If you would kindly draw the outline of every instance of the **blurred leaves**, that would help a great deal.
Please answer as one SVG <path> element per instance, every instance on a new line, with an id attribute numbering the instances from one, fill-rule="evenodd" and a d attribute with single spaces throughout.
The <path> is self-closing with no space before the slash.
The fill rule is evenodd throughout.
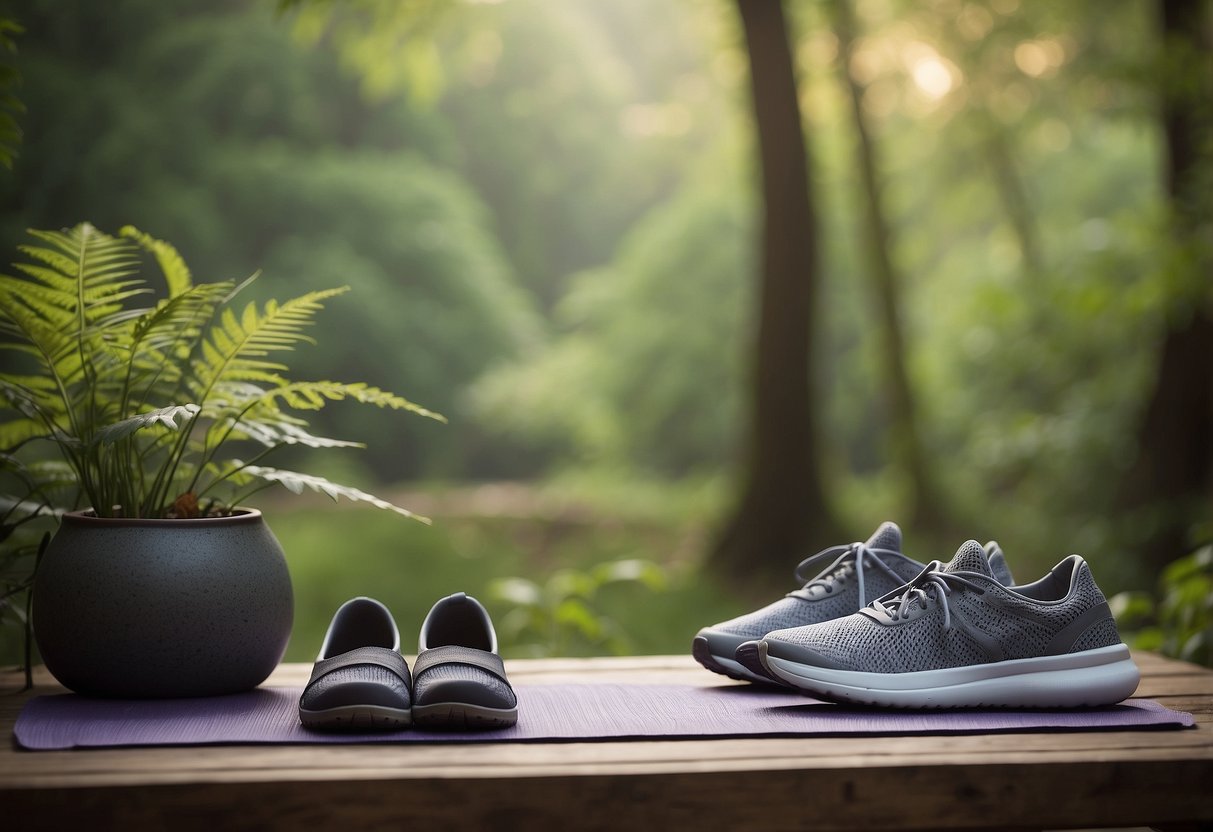
<path id="1" fill-rule="evenodd" d="M 1111 598 L 1109 604 L 1128 642 L 1135 648 L 1158 651 L 1169 656 L 1213 667 L 1213 545 L 1207 545 L 1165 567 L 1154 594 L 1141 591 L 1122 592 Z"/>
<path id="2" fill-rule="evenodd" d="M 21 74 L 15 65 L 3 62 L 0 66 L 0 164 L 11 170 L 24 133 L 17 118 L 26 112 L 26 107 L 13 91 L 21 84 Z M 5 17 L 0 17 L 0 52 L 13 57 L 18 52 L 16 38 L 24 32 L 24 28 L 15 20 Z"/>
<path id="3" fill-rule="evenodd" d="M 556 446 L 572 459 L 677 477 L 724 466 L 733 453 L 740 402 L 740 364 L 744 353 L 745 241 L 750 229 L 746 215 L 731 195 L 744 188 L 737 182 L 721 179 L 684 193 L 651 212 L 647 222 L 626 238 L 612 267 L 576 275 L 556 311 L 561 328 L 547 346 L 500 366 L 479 381 L 471 394 L 483 420 L 514 441 Z"/>
<path id="4" fill-rule="evenodd" d="M 433 106 L 446 87 L 446 72 L 434 38 L 459 6 L 451 0 L 349 0 L 339 3 L 328 0 L 279 0 L 280 12 L 294 11 L 293 30 L 302 41 L 314 46 L 322 42 L 331 43 L 346 68 L 361 78 L 363 94 L 372 100 L 381 100 L 395 93 L 403 92 L 414 102 L 426 107 Z"/>
<path id="5" fill-rule="evenodd" d="M 598 564 L 586 570 L 559 569 L 541 583 L 523 577 L 510 577 L 494 580 L 489 587 L 489 597 L 510 608 L 500 623 L 503 640 L 519 652 L 531 656 L 567 656 L 574 645 L 620 656 L 631 651 L 631 642 L 623 625 L 599 611 L 594 605 L 595 598 L 609 586 L 624 585 L 634 592 L 660 593 L 667 587 L 666 571 L 655 562 L 639 559 L 627 559 Z"/>

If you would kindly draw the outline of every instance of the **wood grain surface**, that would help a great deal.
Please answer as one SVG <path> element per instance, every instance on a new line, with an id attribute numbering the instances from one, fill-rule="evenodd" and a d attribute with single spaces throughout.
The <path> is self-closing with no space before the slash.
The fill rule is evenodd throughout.
<path id="1" fill-rule="evenodd" d="M 14 719 L 28 696 L 62 691 L 42 670 L 34 692 L 17 693 L 19 675 L 0 675 L 0 728 L 9 738 L 0 749 L 0 814 L 4 829 L 289 829 L 331 828 L 502 829 L 692 829 L 696 830 L 867 829 L 1017 829 L 1213 825 L 1213 671 L 1137 652 L 1144 678 L 1137 694 L 1196 715 L 1196 729 L 935 736 L 725 739 L 516 744 L 273 746 L 225 746 L 24 752 L 11 740 Z M 506 666 L 515 685 L 567 682 L 720 683 L 687 657 L 646 657 L 509 661 Z M 282 665 L 266 684 L 303 685 L 309 665 Z"/>

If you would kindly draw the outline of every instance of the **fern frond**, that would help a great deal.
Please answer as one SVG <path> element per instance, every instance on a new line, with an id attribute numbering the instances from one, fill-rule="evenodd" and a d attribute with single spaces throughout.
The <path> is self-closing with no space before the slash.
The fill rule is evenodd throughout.
<path id="1" fill-rule="evenodd" d="M 445 417 L 397 395 L 363 383 L 347 383 L 327 381 L 291 382 L 265 391 L 257 404 L 281 401 L 285 406 L 299 410 L 320 410 L 328 401 L 340 401 L 348 399 L 382 408 L 407 411 L 445 423 Z"/>
<path id="2" fill-rule="evenodd" d="M 321 477 L 254 465 L 244 465 L 235 459 L 233 463 L 239 470 L 238 476 L 244 474 L 282 485 L 294 494 L 301 494 L 305 488 L 325 494 L 335 501 L 342 497 L 358 502 L 364 502 L 378 508 L 391 511 L 427 524 L 430 520 L 356 488 L 340 485 Z"/>
<path id="3" fill-rule="evenodd" d="M 347 287 L 311 292 L 280 304 L 270 300 L 260 312 L 255 303 L 247 304 L 239 318 L 231 308 L 225 309 L 216 323 L 208 331 L 201 344 L 201 355 L 194 365 L 198 398 L 204 401 L 217 383 L 230 380 L 261 381 L 280 386 L 284 381 L 278 374 L 285 366 L 263 359 L 271 352 L 293 349 L 294 344 L 313 341 L 302 332 L 327 299 L 343 293 Z"/>
<path id="4" fill-rule="evenodd" d="M 202 323 L 210 318 L 215 308 L 232 287 L 231 281 L 212 284 L 203 284 L 189 288 L 160 303 L 150 314 L 143 315 L 137 322 L 132 336 L 135 344 L 145 344 L 154 349 L 164 349 L 183 340 L 188 341 L 200 331 Z"/>
<path id="5" fill-rule="evenodd" d="M 86 223 L 63 231 L 29 231 L 38 243 L 18 247 L 30 261 L 13 265 L 24 278 L 0 277 L 0 318 L 4 333 L 19 343 L 29 344 L 58 389 L 66 412 L 74 420 L 77 409 L 86 406 L 84 400 L 95 401 L 94 392 L 85 385 L 77 391 L 76 384 L 84 379 L 104 377 L 106 373 L 90 372 L 89 367 L 108 369 L 122 363 L 118 351 L 128 338 L 132 320 L 141 314 L 139 310 L 126 308 L 125 302 L 147 290 L 142 281 L 133 276 L 138 265 L 135 243 L 105 235 Z"/>
<path id="6" fill-rule="evenodd" d="M 278 482 L 294 492 L 308 488 L 412 516 L 411 512 L 357 489 L 312 476 L 236 462 L 216 464 L 216 455 L 228 439 L 260 444 L 252 463 L 282 444 L 318 448 L 361 447 L 361 443 L 313 435 L 299 413 L 344 400 L 411 412 L 441 421 L 443 417 L 395 394 L 364 384 L 289 381 L 278 355 L 312 339 L 305 332 L 326 301 L 347 289 L 311 292 L 283 303 L 233 305 L 233 299 L 254 280 L 197 285 L 176 249 L 129 226 L 114 238 L 83 224 L 70 229 L 30 232 L 33 242 L 20 248 L 25 261 L 14 264 L 14 276 L 0 275 L 0 354 L 20 372 L 0 375 L 0 411 L 12 411 L 0 425 L 0 449 L 13 453 L 39 438 L 57 443 L 67 476 L 2 468 L 6 478 L 19 480 L 46 502 L 91 505 L 100 513 L 118 505 L 135 516 L 157 516 L 182 491 L 200 493 L 227 481 L 251 483 L 254 491 Z M 131 301 L 151 291 L 139 274 L 149 255 L 158 262 L 169 296 L 153 304 Z M 196 488 L 202 476 L 215 478 L 202 490 Z M 154 408 L 162 402 L 197 402 Z"/>
<path id="7" fill-rule="evenodd" d="M 164 241 L 154 238 L 131 225 L 121 228 L 119 232 L 122 237 L 135 240 L 141 247 L 155 257 L 165 279 L 170 298 L 175 298 L 193 288 L 192 275 L 176 248 Z"/>
<path id="8" fill-rule="evenodd" d="M 27 375 L 7 373 L 0 376 L 0 400 L 4 399 L 2 388 L 6 386 L 18 388 L 27 395 L 36 398 L 54 394 L 55 386 L 52 380 L 40 375 Z"/>
<path id="9" fill-rule="evenodd" d="M 181 405 L 171 405 L 136 415 L 98 429 L 93 436 L 93 443 L 110 444 L 143 428 L 155 425 L 162 425 L 175 431 L 180 429 L 175 420 L 179 417 L 189 420 L 199 412 L 199 406 L 192 403 Z"/>
<path id="10" fill-rule="evenodd" d="M 75 444 L 77 440 L 61 428 L 59 424 L 64 413 L 62 402 L 58 397 L 21 384 L 18 376 L 0 376 L 0 400 L 9 408 L 19 413 L 28 420 L 41 426 L 40 436 L 45 436 L 66 444 Z M 14 428 L 14 431 L 21 431 L 25 429 Z"/>
<path id="11" fill-rule="evenodd" d="M 97 281 L 86 287 L 83 293 L 87 307 L 92 313 L 89 317 L 95 321 L 104 317 L 99 310 L 121 308 L 122 301 L 140 294 L 150 293 L 141 280 L 121 279 L 135 272 L 124 270 L 113 270 L 104 282 Z M 14 268 L 39 282 L 27 285 L 27 293 L 69 310 L 75 310 L 80 294 L 77 290 L 77 282 L 50 268 L 22 263 L 14 263 Z M 25 253 L 34 253 L 42 250 L 24 247 Z M 65 284 L 70 293 L 65 293 Z"/>
<path id="12" fill-rule="evenodd" d="M 75 348 L 75 343 L 69 331 L 72 325 L 70 317 L 65 320 L 23 298 L 5 284 L 0 284 L 0 317 L 3 321 L 5 333 L 29 343 L 32 351 L 49 372 L 59 372 L 59 365 Z"/>
<path id="13" fill-rule="evenodd" d="M 132 242 L 101 233 L 87 222 L 63 231 L 29 230 L 30 235 L 44 242 L 45 246 L 22 245 L 19 250 L 49 266 L 52 273 L 48 274 L 45 269 L 27 264 L 15 264 L 17 268 L 59 294 L 63 308 L 76 311 L 76 329 L 83 330 L 87 324 L 101 322 L 110 314 L 122 309 L 122 301 L 146 291 L 140 278 L 129 279 L 138 272 L 137 250 Z M 61 278 L 71 279 L 71 288 L 65 288 Z"/>
<path id="14" fill-rule="evenodd" d="M 157 305 L 156 309 L 137 320 L 132 331 L 129 358 L 132 387 L 141 400 L 175 398 L 178 394 L 180 380 L 183 374 L 183 366 L 201 335 L 202 327 L 212 316 L 217 305 L 233 286 L 229 281 L 216 284 L 203 284 L 192 287 Z"/>
<path id="15" fill-rule="evenodd" d="M 31 418 L 41 418 L 44 413 L 38 392 L 20 383 L 15 377 L 5 376 L 0 376 L 0 401 L 25 416 Z"/>
<path id="16" fill-rule="evenodd" d="M 39 516 L 59 517 L 63 515 L 63 510 L 36 500 L 22 500 L 9 495 L 0 495 L 0 514 L 7 518 L 14 515 L 18 517 Z"/>
<path id="17" fill-rule="evenodd" d="M 26 417 L 5 422 L 0 424 L 0 449 L 11 451 L 32 440 L 51 437 L 44 423 L 39 420 Z"/>
<path id="18" fill-rule="evenodd" d="M 55 499 L 56 493 L 68 488 L 73 488 L 79 483 L 75 471 L 65 462 L 53 460 L 44 460 L 25 465 L 16 457 L 7 453 L 0 452 L 0 470 L 13 480 L 20 482 L 22 489 L 9 489 L 7 493 L 0 495 L 0 514 L 4 515 L 5 522 L 11 519 L 13 511 L 19 515 L 60 514 L 62 510 L 51 506 L 60 502 Z"/>
<path id="19" fill-rule="evenodd" d="M 311 434 L 294 420 L 286 419 L 273 420 L 263 419 L 256 420 L 242 419 L 223 423 L 223 429 L 231 428 L 231 439 L 249 439 L 271 449 L 285 445 L 301 445 L 311 448 L 365 448 L 364 443 L 319 436 Z"/>
<path id="20" fill-rule="evenodd" d="M 61 460 L 49 459 L 31 462 L 27 467 L 27 471 L 36 478 L 38 482 L 48 487 L 60 487 L 74 485 L 78 482 L 75 471 L 69 464 Z"/>

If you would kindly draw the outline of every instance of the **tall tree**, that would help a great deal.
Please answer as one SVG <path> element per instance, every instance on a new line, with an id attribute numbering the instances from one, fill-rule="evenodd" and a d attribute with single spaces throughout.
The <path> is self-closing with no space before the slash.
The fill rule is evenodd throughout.
<path id="1" fill-rule="evenodd" d="M 807 156 L 787 23 L 782 3 L 775 0 L 737 0 L 748 52 L 752 96 L 760 159 L 762 190 L 762 238 L 756 338 L 751 374 L 751 404 L 747 466 L 742 495 L 735 513 L 725 527 L 712 554 L 712 562 L 719 570 L 749 582 L 786 576 L 789 562 L 811 546 L 839 541 L 838 524 L 827 501 L 814 445 L 816 420 L 810 397 L 812 320 L 820 257 L 815 216 L 809 188 Z"/>
<path id="2" fill-rule="evenodd" d="M 1180 255 L 1175 268 L 1185 273 L 1177 300 L 1170 309 L 1158 359 L 1154 389 L 1146 407 L 1138 438 L 1138 455 L 1122 490 L 1122 507 L 1134 510 L 1134 525 L 1145 530 L 1141 551 L 1146 564 L 1157 568 L 1179 556 L 1195 541 L 1187 540 L 1194 518 L 1213 516 L 1213 290 L 1213 110 L 1213 47 L 1210 43 L 1209 3 L 1199 0 L 1159 0 L 1164 71 L 1159 74 L 1162 124 L 1165 138 L 1164 180 L 1172 205 L 1171 226 Z"/>
<path id="3" fill-rule="evenodd" d="M 833 7 L 842 73 L 847 89 L 853 128 L 857 139 L 857 158 L 861 181 L 866 230 L 866 251 L 870 259 L 868 267 L 879 318 L 878 334 L 884 382 L 888 399 L 889 445 L 891 459 L 906 475 L 911 490 L 907 515 L 916 526 L 941 529 L 946 521 L 946 510 L 925 452 L 906 360 L 907 348 L 901 312 L 901 285 L 903 281 L 893 259 L 893 236 L 883 201 L 876 142 L 863 107 L 864 85 L 855 77 L 852 59 L 857 35 L 850 0 L 834 0 Z"/>

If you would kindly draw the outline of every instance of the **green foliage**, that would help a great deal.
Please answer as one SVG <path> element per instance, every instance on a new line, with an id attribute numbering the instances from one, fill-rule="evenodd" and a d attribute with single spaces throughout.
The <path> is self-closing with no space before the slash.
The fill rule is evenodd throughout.
<path id="1" fill-rule="evenodd" d="M 290 363 L 301 378 L 358 378 L 380 389 L 404 391 L 452 419 L 444 428 L 429 420 L 402 420 L 387 410 L 338 404 L 308 417 L 317 434 L 392 437 L 370 454 L 349 456 L 337 477 L 375 491 L 375 484 L 425 476 L 493 475 L 510 452 L 491 443 L 467 414 L 460 392 L 492 363 L 510 358 L 539 333 L 532 299 L 519 290 L 480 194 L 464 181 L 444 114 L 397 99 L 368 104 L 327 41 L 313 49 L 300 44 L 268 4 L 120 0 L 103 10 L 86 0 L 53 0 L 30 8 L 22 41 L 23 99 L 31 105 L 25 129 L 40 140 L 27 143 L 12 176 L 0 179 L 0 248 L 21 242 L 26 227 L 60 227 L 87 216 L 103 229 L 129 222 L 175 244 L 197 274 L 211 280 L 243 275 L 249 263 L 266 272 L 241 295 L 247 300 L 291 296 L 341 283 L 354 289 L 339 303 L 332 303 L 308 331 L 325 349 L 300 345 Z M 308 465 L 290 449 L 276 462 L 287 469 Z"/>
<path id="2" fill-rule="evenodd" d="M 293 23 L 296 33 L 306 42 L 314 44 L 326 38 L 335 44 L 345 66 L 361 76 L 363 93 L 372 99 L 380 99 L 403 91 L 415 101 L 427 106 L 433 105 L 445 86 L 444 68 L 433 38 L 453 9 L 453 4 L 440 0 L 360 0 L 338 4 L 316 0 L 306 3 L 301 0 L 279 0 L 279 11 L 296 11 Z M 385 54 L 398 55 L 395 61 L 382 60 Z"/>
<path id="3" fill-rule="evenodd" d="M 735 189 L 724 179 L 674 198 L 627 238 L 613 266 L 577 275 L 557 310 L 562 329 L 549 344 L 515 363 L 503 365 L 482 379 L 472 393 L 482 421 L 516 441 L 557 448 L 578 460 L 669 476 L 683 476 L 725 465 L 735 447 L 740 408 L 739 383 L 745 297 L 744 239 L 749 230 L 743 207 L 730 198 Z"/>
<path id="4" fill-rule="evenodd" d="M 84 224 L 63 232 L 31 231 L 38 243 L 20 247 L 29 261 L 15 264 L 19 277 L 0 276 L 0 348 L 25 365 L 19 372 L 0 375 L 0 401 L 13 415 L 0 429 L 15 474 L 18 453 L 42 440 L 58 449 L 90 507 L 100 516 L 159 517 L 220 513 L 275 481 L 295 491 L 305 487 L 411 514 L 359 490 L 253 464 L 284 446 L 339 447 L 355 444 L 311 435 L 297 411 L 315 411 L 334 400 L 349 399 L 364 404 L 442 418 L 399 396 L 362 384 L 290 381 L 282 354 L 311 339 L 305 331 L 326 301 L 345 289 L 312 291 L 286 301 L 249 302 L 237 311 L 235 299 L 249 283 L 194 284 L 185 263 L 171 246 L 130 228 L 115 238 Z M 141 307 L 133 303 L 153 293 L 139 270 L 141 249 L 155 256 L 168 296 Z M 259 446 L 250 463 L 224 456 L 230 442 Z M 30 492 L 48 496 L 25 468 L 28 484 L 16 502 L 28 501 Z"/>
<path id="5" fill-rule="evenodd" d="M 261 290 L 320 289 L 337 273 L 356 288 L 361 299 L 330 310 L 314 331 L 327 348 L 300 356 L 309 372 L 320 377 L 358 376 L 385 388 L 406 385 L 414 396 L 450 416 L 455 429 L 436 431 L 426 424 L 407 426 L 379 411 L 340 409 L 316 422 L 330 431 L 352 431 L 362 435 L 392 434 L 394 442 L 369 463 L 382 479 L 451 473 L 486 456 L 463 413 L 462 392 L 486 367 L 520 353 L 536 336 L 538 325 L 531 300 L 518 290 L 490 233 L 479 202 L 456 178 L 411 153 L 305 154 L 266 149 L 218 157 L 210 174 L 215 197 L 246 221 L 231 229 L 226 238 L 244 251 L 269 242 L 260 262 L 266 271 Z M 288 214 L 279 210 L 283 200 L 294 206 Z"/>
<path id="6" fill-rule="evenodd" d="M 1155 594 L 1138 591 L 1120 593 L 1110 599 L 1109 604 L 1129 644 L 1139 649 L 1159 651 L 1169 656 L 1213 667 L 1213 545 L 1206 545 L 1191 554 L 1172 563 L 1164 569 Z"/>
<path id="7" fill-rule="evenodd" d="M 584 570 L 565 568 L 557 571 L 541 583 L 520 577 L 508 577 L 495 580 L 489 586 L 489 598 L 511 608 L 500 622 L 501 635 L 515 650 L 531 656 L 567 656 L 576 644 L 617 655 L 630 653 L 632 645 L 625 628 L 595 607 L 595 598 L 608 586 L 615 584 L 635 585 L 656 593 L 663 591 L 667 584 L 666 572 L 659 565 L 648 560 L 630 559 L 599 564 Z"/>
<path id="8" fill-rule="evenodd" d="M 18 525 L 41 515 L 41 511 L 16 515 L 16 522 L 10 523 L 15 514 L 6 506 L 0 540 L 0 656 L 19 653 L 23 657 L 22 664 L 25 674 L 25 689 L 32 687 L 32 624 L 31 613 L 33 580 L 42 555 L 50 541 L 50 532 L 45 532 L 36 542 L 15 540 L 11 537 Z M 23 642 L 15 650 L 4 642 L 10 637 L 21 637 Z M 17 626 L 4 627 L 11 622 Z"/>
<path id="9" fill-rule="evenodd" d="M 11 170 L 23 133 L 17 118 L 25 112 L 25 106 L 12 90 L 19 85 L 21 79 L 19 71 L 12 64 L 0 64 L 0 164 Z M 13 55 L 17 52 L 16 37 L 24 31 L 20 24 L 10 18 L 0 17 L 0 52 Z"/>

